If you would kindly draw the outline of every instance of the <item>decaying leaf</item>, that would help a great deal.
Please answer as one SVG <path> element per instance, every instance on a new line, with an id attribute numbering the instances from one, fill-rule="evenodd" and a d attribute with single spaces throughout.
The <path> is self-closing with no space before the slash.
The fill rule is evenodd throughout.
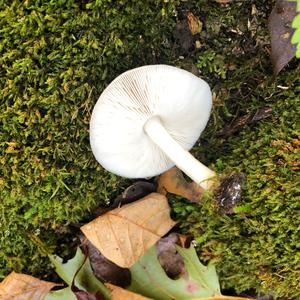
<path id="1" fill-rule="evenodd" d="M 123 300 L 127 299 L 134 300 L 144 300 L 151 299 L 135 293 L 129 291 L 114 285 L 110 284 L 106 284 L 106 285 L 111 291 L 111 300 Z"/>
<path id="2" fill-rule="evenodd" d="M 187 19 L 183 19 L 183 20 L 178 21 L 174 30 L 173 34 L 176 44 L 180 47 L 184 54 L 185 53 L 186 53 L 192 49 L 194 45 L 193 40 L 193 36 L 189 28 L 188 20 Z"/>
<path id="3" fill-rule="evenodd" d="M 185 272 L 184 263 L 182 258 L 179 254 L 176 248 L 176 245 L 185 246 L 181 244 L 181 239 L 179 235 L 175 233 L 172 233 L 167 236 L 161 239 L 157 242 L 157 256 L 160 263 L 166 273 L 170 278 L 175 279 L 181 276 Z"/>
<path id="4" fill-rule="evenodd" d="M 104 256 L 100 252 L 94 245 L 85 238 L 84 242 L 82 242 L 87 248 L 87 250 L 91 265 L 94 273 L 97 278 L 104 282 L 111 283 L 118 286 L 125 287 L 130 285 L 131 277 L 129 269 L 122 268 L 110 261 Z"/>
<path id="5" fill-rule="evenodd" d="M 170 279 L 162 268 L 158 260 L 156 253 L 156 247 L 152 246 L 140 259 L 137 263 L 130 268 L 132 276 L 132 282 L 129 290 L 146 296 L 155 299 L 165 300 L 178 299 L 191 299 L 205 297 L 216 297 L 221 295 L 217 274 L 214 266 L 212 265 L 205 266 L 201 264 L 193 247 L 191 246 L 188 250 L 177 246 L 177 250 L 183 259 L 186 271 L 183 276 L 176 280 Z"/>
<path id="6" fill-rule="evenodd" d="M 290 61 L 295 55 L 296 51 L 296 45 L 291 44 L 291 38 L 293 34 L 294 30 L 291 26 L 292 21 L 296 15 L 296 3 L 291 1 L 285 0 L 277 0 L 276 4 L 271 13 L 268 21 L 268 25 L 271 37 L 271 60 L 272 62 L 274 75 L 277 75 Z"/>
<path id="7" fill-rule="evenodd" d="M 112 205 L 114 209 L 115 208 L 122 205 L 127 204 L 142 198 L 143 197 L 147 196 L 147 195 L 156 191 L 156 187 L 153 183 L 145 181 L 137 181 L 131 185 L 127 188 L 125 190 L 122 194 L 115 199 Z"/>
<path id="8" fill-rule="evenodd" d="M 99 300 L 102 294 L 107 298 L 109 297 L 109 292 L 107 288 L 97 279 L 93 273 L 90 263 L 89 258 L 82 252 L 80 248 L 77 248 L 76 256 L 65 263 L 63 263 L 61 258 L 57 256 L 48 256 L 55 267 L 56 273 L 64 280 L 68 287 L 62 290 L 54 291 L 50 292 L 47 296 L 46 300 L 55 299 L 62 299 L 58 297 L 62 296 L 61 295 L 73 297 L 74 291 L 88 291 L 90 295 L 97 295 Z"/>
<path id="9" fill-rule="evenodd" d="M 80 228 L 85 235 L 100 252 L 111 261 L 124 268 L 130 267 L 153 245 L 176 224 L 170 217 L 170 208 L 166 197 L 157 193 L 151 193 L 151 194 L 133 203 L 125 205 L 123 207 L 112 210 Z"/>
<path id="10" fill-rule="evenodd" d="M 199 202 L 204 191 L 204 189 L 200 186 L 194 182 L 187 182 L 184 177 L 181 171 L 176 167 L 171 168 L 171 169 L 159 176 L 158 183 L 158 187 L 157 191 L 165 196 L 167 192 L 181 196 L 193 202 Z"/>
<path id="11" fill-rule="evenodd" d="M 264 107 L 260 109 L 259 108 L 256 112 L 252 112 L 242 116 L 235 119 L 229 124 L 224 127 L 218 134 L 220 136 L 224 138 L 228 137 L 246 125 L 252 123 L 268 118 L 272 116 L 272 108 L 268 107 Z"/>
<path id="12" fill-rule="evenodd" d="M 224 213 L 229 214 L 233 213 L 233 209 L 239 202 L 241 198 L 242 188 L 245 178 L 245 174 L 241 173 L 233 173 L 223 178 L 220 182 L 220 184 L 218 188 L 217 188 L 215 192 L 216 196 L 216 201 L 218 205 L 218 210 L 220 213 Z"/>
<path id="13" fill-rule="evenodd" d="M 134 183 L 127 188 L 125 190 L 122 194 L 116 197 L 112 202 L 109 207 L 100 207 L 95 210 L 94 214 L 95 218 L 113 209 L 132 202 L 142 198 L 151 193 L 156 191 L 157 188 L 156 185 L 150 182 L 144 181 L 139 181 Z"/>
<path id="14" fill-rule="evenodd" d="M 192 12 L 190 12 L 187 14 L 188 24 L 189 28 L 193 36 L 194 35 L 200 33 L 201 33 L 203 24 L 202 23 L 199 19 L 199 18 L 195 16 Z"/>
<path id="15" fill-rule="evenodd" d="M 86 291 L 85 291 L 78 289 L 75 285 L 73 286 L 72 287 L 72 291 L 78 300 L 105 300 L 105 297 L 100 293 L 93 293 Z M 88 278 L 87 279 L 88 281 Z"/>
<path id="16" fill-rule="evenodd" d="M 0 299 L 3 300 L 42 300 L 45 296 L 53 287 L 58 285 L 58 284 L 41 280 L 28 275 L 11 272 L 0 284 Z"/>

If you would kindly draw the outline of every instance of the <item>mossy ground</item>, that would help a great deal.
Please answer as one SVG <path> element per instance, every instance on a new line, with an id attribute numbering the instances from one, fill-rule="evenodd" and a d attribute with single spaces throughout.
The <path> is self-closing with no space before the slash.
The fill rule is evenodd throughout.
<path id="1" fill-rule="evenodd" d="M 211 260 L 216 261 L 218 270 L 223 288 L 234 288 L 238 291 L 253 289 L 259 292 L 272 294 L 275 296 L 300 297 L 300 218 L 299 131 L 300 99 L 299 94 L 300 72 L 296 59 L 274 80 L 269 57 L 269 39 L 267 29 L 267 20 L 273 1 L 260 1 L 236 2 L 226 7 L 206 1 L 201 1 L 195 10 L 205 21 L 205 32 L 199 39 L 202 45 L 198 53 L 190 55 L 191 61 L 195 62 L 202 75 L 211 83 L 215 95 L 212 117 L 200 144 L 193 149 L 195 154 L 221 174 L 229 174 L 233 172 L 243 172 L 246 176 L 242 199 L 233 215 L 221 215 L 217 213 L 216 204 L 210 197 L 203 200 L 203 205 L 190 205 L 176 200 L 173 205 L 176 217 L 181 220 L 179 228 L 195 237 L 201 258 L 207 261 Z M 219 135 L 222 128 L 234 119 L 263 107 L 270 107 L 273 111 L 272 116 L 258 123 L 246 125 L 239 131 L 226 138 Z"/>
<path id="2" fill-rule="evenodd" d="M 75 235 L 67 224 L 88 221 L 94 208 L 112 198 L 127 185 L 126 181 L 103 170 L 95 161 L 90 151 L 88 139 L 88 123 L 91 110 L 100 93 L 109 81 L 123 71 L 139 65 L 155 63 L 170 63 L 198 73 L 211 84 L 214 94 L 214 106 L 211 120 L 199 144 L 193 150 L 194 154 L 219 172 L 225 174 L 235 171 L 243 171 L 247 177 L 238 213 L 228 216 L 216 214 L 214 201 L 209 197 L 200 205 L 191 205 L 180 199 L 172 201 L 175 217 L 180 221 L 178 227 L 183 232 L 192 234 L 198 243 L 199 256 L 206 261 L 213 259 L 217 264 L 222 286 L 240 291 L 250 289 L 281 296 L 300 297 L 299 176 L 297 165 L 299 158 L 299 92 L 300 70 L 296 60 L 274 80 L 270 64 L 267 19 L 274 1 L 235 1 L 227 6 L 208 0 L 183 2 L 145 1 L 27 1 L 0 1 L 1 62 L 0 75 L 1 95 L 0 108 L 0 163 L 1 210 L 0 221 L 0 277 L 4 277 L 12 269 L 44 277 L 50 274 L 49 263 L 45 256 L 47 252 L 55 252 L 63 256 L 71 253 Z M 266 106 L 273 108 L 272 118 L 248 125 L 226 139 L 218 137 L 218 132 L 234 118 Z M 182 46 L 176 35 L 175 23 L 185 18 L 188 11 L 192 11 L 204 23 L 202 32 L 192 38 L 190 47 Z M 196 39 L 200 42 L 200 48 L 195 48 Z"/>

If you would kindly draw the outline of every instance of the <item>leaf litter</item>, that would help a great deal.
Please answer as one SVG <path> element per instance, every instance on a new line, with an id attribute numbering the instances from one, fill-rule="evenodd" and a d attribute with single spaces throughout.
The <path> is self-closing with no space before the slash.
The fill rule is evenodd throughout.
<path id="1" fill-rule="evenodd" d="M 137 260 L 140 257 L 164 235 L 176 224 L 170 217 L 170 208 L 166 197 L 157 193 L 151 193 L 151 194 L 133 203 L 128 204 L 110 211 L 87 224 L 81 227 L 82 231 L 95 247 L 108 259 L 123 268 L 131 267 Z"/>

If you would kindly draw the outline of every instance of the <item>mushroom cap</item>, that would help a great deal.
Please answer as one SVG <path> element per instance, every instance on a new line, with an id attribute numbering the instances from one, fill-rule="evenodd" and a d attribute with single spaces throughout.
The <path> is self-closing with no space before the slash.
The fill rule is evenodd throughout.
<path id="1" fill-rule="evenodd" d="M 102 93 L 93 110 L 90 125 L 90 142 L 93 153 L 97 161 L 106 169 L 115 174 L 129 178 L 140 178 L 156 176 L 175 165 L 156 144 L 152 141 L 144 130 L 144 125 L 149 118 L 158 117 L 163 125 L 172 137 L 186 150 L 190 150 L 198 139 L 208 121 L 212 104 L 212 97 L 210 89 L 206 82 L 187 71 L 167 65 L 150 65 L 136 68 L 125 72 L 113 80 Z"/>

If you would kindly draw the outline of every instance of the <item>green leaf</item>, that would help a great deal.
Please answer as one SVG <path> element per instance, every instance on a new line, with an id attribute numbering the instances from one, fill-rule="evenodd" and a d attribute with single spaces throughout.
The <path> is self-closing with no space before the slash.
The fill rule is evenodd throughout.
<path id="1" fill-rule="evenodd" d="M 60 290 L 54 291 L 49 292 L 44 299 L 45 300 L 62 300 L 60 299 L 69 300 L 77 300 L 77 298 L 73 292 L 72 291 L 70 286 L 66 288 Z"/>
<path id="2" fill-rule="evenodd" d="M 205 266 L 200 263 L 195 250 L 192 246 L 188 249 L 177 247 L 179 254 L 183 257 L 186 273 L 181 278 L 174 280 L 168 277 L 158 261 L 155 246 L 152 246 L 146 253 L 134 266 L 130 268 L 132 280 L 129 290 L 151 298 L 163 300 L 176 299 L 191 299 L 205 297 L 211 297 L 221 295 L 217 274 L 214 266 L 212 265 Z"/>
<path id="3" fill-rule="evenodd" d="M 61 280 L 62 278 L 70 287 L 72 284 L 72 282 L 76 273 L 84 263 L 85 257 L 80 248 L 77 248 L 76 254 L 73 258 L 69 260 L 65 263 L 63 263 L 63 259 L 58 256 L 54 255 L 49 255 L 49 257 L 51 261 L 55 268 L 56 273 L 60 276 Z M 83 287 L 77 286 L 81 289 Z"/>
<path id="4" fill-rule="evenodd" d="M 297 14 L 292 23 L 292 27 L 296 29 L 299 28 L 300 28 L 300 14 Z"/>
<path id="5" fill-rule="evenodd" d="M 295 57 L 300 58 L 300 13 L 298 13 L 295 17 L 292 23 L 292 27 L 296 30 L 295 31 L 292 37 L 291 42 L 292 44 L 296 44 L 297 46 Z M 300 0 L 297 0 L 297 11 L 300 12 Z"/>
<path id="6" fill-rule="evenodd" d="M 106 299 L 110 299 L 110 293 L 108 289 L 104 285 L 104 284 L 97 279 L 94 274 L 90 264 L 89 258 L 84 255 L 79 247 L 77 249 L 76 255 L 71 259 L 65 263 L 62 263 L 63 260 L 58 256 L 49 256 L 51 261 L 55 267 L 56 272 L 68 285 L 70 288 L 72 285 L 72 283 L 81 290 L 90 292 L 95 294 L 100 291 L 104 295 Z M 69 291 L 65 291 L 66 293 Z"/>
<path id="7" fill-rule="evenodd" d="M 296 30 L 293 35 L 291 41 L 292 44 L 299 44 L 300 42 L 300 27 L 299 25 L 299 29 Z"/>

